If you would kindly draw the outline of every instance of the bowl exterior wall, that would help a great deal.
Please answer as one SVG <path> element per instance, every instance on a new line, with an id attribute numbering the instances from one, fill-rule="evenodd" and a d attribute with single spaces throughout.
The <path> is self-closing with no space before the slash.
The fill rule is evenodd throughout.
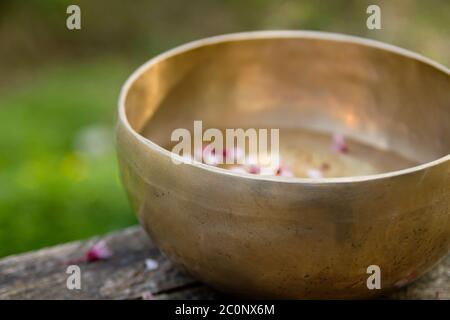
<path id="1" fill-rule="evenodd" d="M 210 170 L 186 164 L 175 165 L 171 159 L 135 136 L 125 124 L 119 122 L 117 129 L 117 149 L 123 183 L 141 224 L 166 255 L 194 276 L 220 290 L 242 296 L 266 298 L 362 298 L 377 295 L 417 279 L 450 250 L 450 165 L 448 161 L 416 172 L 379 179 L 339 183 L 284 183 L 277 181 L 253 179 Z M 366 283 L 370 275 L 367 270 L 370 265 L 379 266 L 381 271 L 381 290 L 369 290 Z"/>

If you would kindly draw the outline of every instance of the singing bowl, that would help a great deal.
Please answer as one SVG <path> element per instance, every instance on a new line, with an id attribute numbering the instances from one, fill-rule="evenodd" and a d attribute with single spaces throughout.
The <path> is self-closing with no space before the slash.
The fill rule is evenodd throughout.
<path id="1" fill-rule="evenodd" d="M 401 286 L 421 276 L 450 251 L 450 80 L 447 68 L 415 53 L 376 41 L 330 33 L 294 31 L 269 31 L 225 35 L 197 41 L 176 48 L 153 58 L 131 75 L 120 93 L 117 133 L 117 149 L 123 183 L 140 222 L 150 236 L 167 256 L 195 277 L 217 289 L 240 297 L 267 298 L 367 298 Z M 205 127 L 232 128 L 246 127 L 287 128 L 308 128 L 331 132 L 337 130 L 368 144 L 391 150 L 416 161 L 418 165 L 400 170 L 371 175 L 316 179 L 258 176 L 238 173 L 196 162 L 175 164 L 170 150 L 165 148 L 175 128 L 192 128 L 194 120 L 202 120 Z M 368 289 L 367 282 L 373 265 L 380 267 L 381 289 Z"/>

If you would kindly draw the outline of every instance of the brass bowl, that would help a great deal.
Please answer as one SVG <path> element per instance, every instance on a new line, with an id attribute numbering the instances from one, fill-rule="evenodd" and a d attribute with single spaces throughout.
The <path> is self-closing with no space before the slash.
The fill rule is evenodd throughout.
<path id="1" fill-rule="evenodd" d="M 417 54 L 375 41 L 336 34 L 296 31 L 242 33 L 215 37 L 189 43 L 157 56 L 138 69 L 126 82 L 120 96 L 117 132 L 117 147 L 122 178 L 132 205 L 145 229 L 166 255 L 199 279 L 223 291 L 241 296 L 265 298 L 360 298 L 373 296 L 407 283 L 422 275 L 450 251 L 450 80 L 447 68 Z M 163 148 L 175 128 L 192 128 L 192 122 L 199 119 L 211 127 L 265 127 L 276 128 L 309 127 L 326 131 L 338 130 L 375 146 L 394 150 L 421 164 L 401 170 L 364 176 L 317 179 L 252 176 L 233 172 L 199 163 L 175 165 L 168 150 Z M 381 271 L 381 290 L 369 290 L 366 284 L 369 265 L 378 265 Z"/>

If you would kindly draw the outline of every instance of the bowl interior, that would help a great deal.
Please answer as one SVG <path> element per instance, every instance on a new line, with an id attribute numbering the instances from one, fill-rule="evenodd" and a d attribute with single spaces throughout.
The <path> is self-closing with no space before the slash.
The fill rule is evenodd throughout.
<path id="1" fill-rule="evenodd" d="M 265 37 L 248 35 L 244 37 L 219 39 L 182 48 L 156 58 L 139 71 L 125 96 L 125 112 L 131 127 L 140 134 L 158 144 L 168 147 L 172 130 L 179 128 L 192 129 L 194 120 L 202 120 L 204 128 L 280 128 L 280 137 L 291 130 L 304 129 L 327 133 L 340 132 L 354 140 L 381 150 L 392 151 L 409 161 L 402 163 L 393 159 L 392 170 L 433 161 L 450 153 L 450 78 L 447 71 L 403 50 L 351 38 L 336 38 L 332 35 L 316 37 L 310 35 L 281 33 Z"/>

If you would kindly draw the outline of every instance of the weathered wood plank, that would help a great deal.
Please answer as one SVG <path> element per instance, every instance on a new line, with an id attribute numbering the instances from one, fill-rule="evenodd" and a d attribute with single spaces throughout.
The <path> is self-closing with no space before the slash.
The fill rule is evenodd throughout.
<path id="1" fill-rule="evenodd" d="M 142 230 L 138 227 L 133 227 L 120 232 L 83 241 L 79 241 L 17 256 L 8 257 L 0 261 L 0 299 L 55 299 L 133 299 L 140 298 L 144 292 L 150 292 L 156 295 L 197 283 L 193 279 L 177 269 L 170 263 L 148 239 Z M 89 263 L 85 262 L 77 263 L 81 269 L 81 276 L 82 290 L 68 290 L 66 286 L 67 273 L 66 275 L 67 262 L 79 258 L 95 243 L 101 239 L 104 240 L 113 253 L 111 258 L 107 260 Z M 159 262 L 158 270 L 148 272 L 145 267 L 145 261 L 149 257 Z"/>
<path id="2" fill-rule="evenodd" d="M 103 236 L 44 249 L 34 252 L 3 258 L 0 262 L 0 299 L 139 299 L 151 293 L 154 299 L 215 299 L 225 297 L 210 289 L 192 278 L 171 263 L 156 247 L 148 238 L 140 227 L 132 227 L 125 230 Z M 433 270 L 421 279 L 408 287 L 393 293 L 384 298 L 393 299 L 450 299 L 450 255 Z M 66 275 L 67 262 L 79 258 L 95 243 L 103 239 L 113 252 L 113 256 L 107 260 L 89 263 L 85 262 L 78 263 L 82 272 L 82 290 L 68 290 L 66 286 L 67 273 Z M 152 271 L 146 269 L 144 261 L 149 258 L 158 261 L 159 265 L 157 269 Z"/>

